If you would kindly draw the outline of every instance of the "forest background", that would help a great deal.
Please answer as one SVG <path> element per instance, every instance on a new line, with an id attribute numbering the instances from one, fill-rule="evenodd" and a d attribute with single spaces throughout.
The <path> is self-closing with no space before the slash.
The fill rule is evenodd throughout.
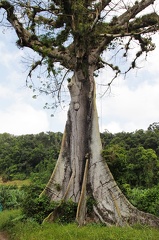
<path id="1" fill-rule="evenodd" d="M 55 165 L 59 154 L 62 137 L 62 133 L 58 132 L 57 133 L 49 132 L 46 133 L 42 132 L 38 134 L 32 134 L 17 136 L 6 133 L 0 134 L 0 174 L 1 178 L 0 191 L 0 196 L 1 210 L 22 208 L 25 217 L 30 217 L 39 222 L 42 222 L 45 217 L 51 211 L 47 199 L 39 199 L 39 194 L 47 183 Z M 107 132 L 101 133 L 103 148 L 103 152 L 102 154 L 119 186 L 132 204 L 142 210 L 159 216 L 159 131 L 159 123 L 152 123 L 145 132 L 141 129 L 134 132 L 122 132 L 114 134 Z M 16 180 L 28 180 L 30 186 L 25 186 L 19 187 L 15 185 L 8 185 L 7 182 Z M 67 222 L 71 221 L 71 217 L 67 218 L 68 212 L 66 216 L 60 221 Z M 91 211 L 91 204 L 88 199 L 88 207 Z M 73 211 L 73 205 L 69 210 Z M 45 212 L 44 209 L 44 205 L 48 205 L 48 207 L 45 206 Z"/>

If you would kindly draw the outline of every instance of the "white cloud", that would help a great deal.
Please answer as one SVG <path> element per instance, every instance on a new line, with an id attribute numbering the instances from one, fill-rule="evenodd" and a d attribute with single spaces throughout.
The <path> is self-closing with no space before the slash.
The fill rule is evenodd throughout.
<path id="1" fill-rule="evenodd" d="M 156 45 L 156 49 L 148 54 L 147 60 L 142 59 L 139 65 L 143 67 L 132 71 L 126 75 L 125 79 L 121 76 L 116 79 L 111 86 L 111 93 L 106 95 L 103 99 L 98 99 L 97 103 L 98 107 L 99 117 L 99 123 L 101 131 L 107 130 L 113 133 L 118 132 L 124 131 L 128 132 L 137 130 L 138 129 L 147 129 L 150 124 L 154 122 L 159 122 L 159 71 L 158 64 L 159 54 L 158 33 L 153 38 Z M 104 70 L 100 76 L 99 83 L 104 83 L 105 81 L 110 82 L 112 76 L 109 72 Z M 98 88 L 98 90 L 100 93 L 104 90 Z"/>
<path id="2" fill-rule="evenodd" d="M 136 89 L 129 89 L 124 80 L 120 79 L 121 85 L 112 89 L 113 97 L 106 96 L 102 101 L 101 99 L 102 103 L 98 103 L 99 117 L 103 119 L 102 121 L 102 125 L 100 126 L 102 131 L 106 129 L 111 132 L 130 131 L 134 131 L 141 128 L 146 129 L 152 123 L 159 120 L 159 110 L 158 112 L 159 106 L 159 82 L 155 81 L 153 85 L 151 82 L 145 81 L 140 84 Z"/>
<path id="3" fill-rule="evenodd" d="M 9 93 L 10 95 L 10 90 L 0 85 L 0 98 L 8 98 Z"/>
<path id="4" fill-rule="evenodd" d="M 67 110 L 63 110 L 59 109 L 56 112 L 54 117 L 51 117 L 52 111 L 50 110 L 43 110 L 44 103 L 48 101 L 48 97 L 42 96 L 38 97 L 36 100 L 31 97 L 35 94 L 31 90 L 25 87 L 26 76 L 27 72 L 24 72 L 25 66 L 21 62 L 23 56 L 25 56 L 25 50 L 20 50 L 15 47 L 15 43 L 10 44 L 11 37 L 8 44 L 8 39 L 2 39 L 7 36 L 0 33 L 0 51 L 2 54 L 3 58 L 0 59 L 0 70 L 1 74 L 0 89 L 0 133 L 6 132 L 11 133 L 17 135 L 30 133 L 34 134 L 40 132 L 52 131 L 56 132 L 59 131 L 63 132 L 67 116 Z"/>
<path id="5" fill-rule="evenodd" d="M 32 107 L 24 103 L 20 104 L 14 104 L 9 107 L 6 111 L 0 111 L 0 117 L 1 115 L 0 122 L 0 131 L 1 133 L 6 132 L 17 135 L 33 133 L 37 133 L 48 130 L 48 125 L 49 125 L 47 117 L 45 113 L 46 112 L 44 112 L 40 110 L 36 110 Z"/>
<path id="6" fill-rule="evenodd" d="M 43 110 L 44 100 L 41 96 L 36 100 L 32 99 L 32 92 L 25 88 L 21 88 L 16 91 L 12 91 L 12 89 L 0 85 L 0 100 L 1 104 L 0 111 L 0 133 L 6 132 L 17 135 L 34 133 L 35 134 L 41 132 L 53 131 L 55 132 L 59 131 L 63 132 L 65 124 L 67 113 L 66 111 L 58 111 L 53 118 L 50 116 L 52 112 L 48 110 Z"/>
<path id="7" fill-rule="evenodd" d="M 17 135 L 34 133 L 32 134 L 38 133 L 44 131 L 44 132 L 49 130 L 49 120 L 46 112 L 36 106 L 36 103 L 32 100 L 31 96 L 31 92 L 30 92 L 25 89 L 21 88 L 16 91 L 9 87 L 0 85 L 0 100 L 1 104 L 0 113 L 0 133 L 6 132 Z"/>

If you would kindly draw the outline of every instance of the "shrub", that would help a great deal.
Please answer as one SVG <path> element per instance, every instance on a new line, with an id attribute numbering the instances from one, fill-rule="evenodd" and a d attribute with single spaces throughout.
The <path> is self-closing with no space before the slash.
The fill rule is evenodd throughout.
<path id="1" fill-rule="evenodd" d="M 27 188 L 27 192 L 25 198 L 23 199 L 22 206 L 22 211 L 26 218 L 31 218 L 38 222 L 38 223 L 42 223 L 42 221 L 46 218 L 48 214 L 52 212 L 52 210 L 56 207 L 54 203 L 50 203 L 50 201 L 48 197 L 44 195 L 40 197 L 39 196 L 41 192 L 42 188 L 34 185 L 32 185 Z"/>
<path id="2" fill-rule="evenodd" d="M 67 201 L 63 201 L 59 204 L 58 209 L 58 216 L 57 221 L 60 223 L 70 223 L 75 221 L 76 214 L 77 210 L 77 203 L 73 202 L 71 199 Z"/>
<path id="3" fill-rule="evenodd" d="M 0 186 L 0 202 L 2 206 L 2 208 L 3 210 L 8 209 L 15 209 L 21 206 L 21 203 L 23 200 L 25 193 L 24 191 L 17 188 L 17 186 Z"/>
<path id="4" fill-rule="evenodd" d="M 125 187 L 126 194 L 130 200 L 132 204 L 138 208 L 139 209 L 143 211 L 148 212 L 157 216 L 159 216 L 159 185 L 156 186 L 152 188 L 145 189 L 135 188 L 131 189 L 129 185 L 128 188 L 125 184 L 124 188 Z"/>
<path id="5" fill-rule="evenodd" d="M 90 215 L 93 211 L 93 206 L 97 204 L 96 200 L 92 197 L 94 196 L 89 196 L 87 199 L 87 214 Z"/>
<path id="6" fill-rule="evenodd" d="M 26 218 L 31 218 L 38 222 L 38 223 L 42 223 L 45 218 L 52 212 L 56 209 L 57 212 L 56 217 L 56 221 L 60 222 L 61 223 L 69 223 L 75 221 L 76 212 L 77 208 L 77 203 L 75 203 L 71 200 L 58 202 L 50 202 L 50 199 L 45 195 L 41 195 L 43 196 L 39 197 L 40 194 L 42 189 L 37 186 L 33 185 L 32 185 L 28 187 L 28 188 L 26 196 L 23 201 L 22 204 L 22 211 Z"/>

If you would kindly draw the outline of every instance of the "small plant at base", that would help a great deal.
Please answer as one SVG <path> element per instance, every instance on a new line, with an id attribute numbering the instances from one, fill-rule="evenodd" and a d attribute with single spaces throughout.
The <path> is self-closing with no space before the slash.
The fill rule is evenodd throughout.
<path id="1" fill-rule="evenodd" d="M 93 210 L 93 206 L 96 205 L 96 200 L 92 197 L 94 196 L 89 196 L 87 199 L 87 214 L 90 215 L 91 214 Z"/>
<path id="2" fill-rule="evenodd" d="M 34 185 L 29 187 L 27 194 L 22 204 L 22 212 L 26 217 L 27 218 L 32 218 L 39 223 L 42 223 L 43 221 L 46 217 L 49 214 L 57 207 L 57 203 L 53 202 L 50 203 L 50 199 L 45 195 L 39 197 L 40 192 L 40 188 Z"/>
<path id="3" fill-rule="evenodd" d="M 77 203 L 73 202 L 70 198 L 70 200 L 61 202 L 61 203 L 58 210 L 58 216 L 59 214 L 58 222 L 61 223 L 70 223 L 75 221 L 75 219 L 77 208 Z"/>

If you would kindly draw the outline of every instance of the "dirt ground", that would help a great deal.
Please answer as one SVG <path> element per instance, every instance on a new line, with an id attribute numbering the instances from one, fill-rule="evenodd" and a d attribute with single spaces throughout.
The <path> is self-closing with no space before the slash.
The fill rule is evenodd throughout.
<path id="1" fill-rule="evenodd" d="M 6 232 L 0 232 L 0 240 L 9 240 L 9 239 Z"/>

